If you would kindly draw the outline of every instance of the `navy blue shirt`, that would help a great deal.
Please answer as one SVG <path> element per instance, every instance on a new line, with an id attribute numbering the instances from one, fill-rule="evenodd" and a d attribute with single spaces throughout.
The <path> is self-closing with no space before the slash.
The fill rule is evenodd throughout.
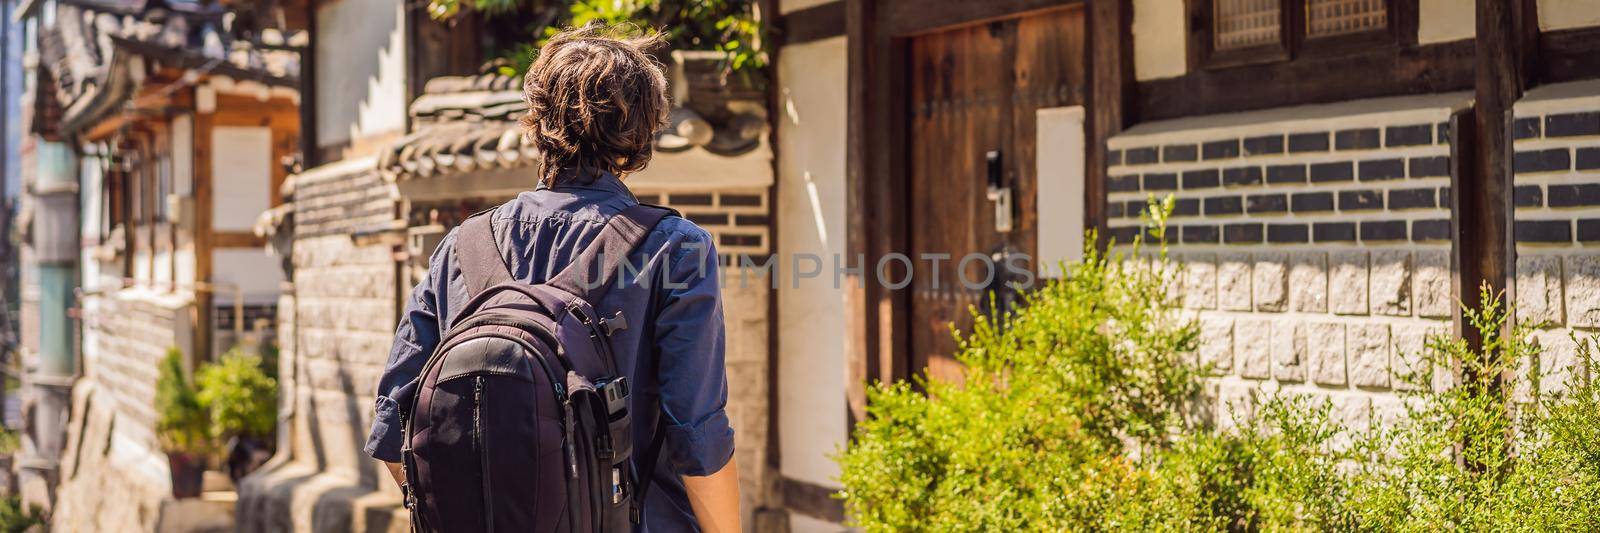
<path id="1" fill-rule="evenodd" d="M 666 424 L 663 447 L 653 468 L 653 481 L 644 505 L 641 531 L 681 531 L 698 529 L 680 476 L 705 476 L 719 471 L 730 459 L 734 450 L 733 432 L 725 412 L 727 392 L 724 358 L 725 335 L 718 278 L 718 262 L 711 234 L 686 219 L 670 215 L 659 223 L 629 259 L 637 269 L 621 268 L 620 280 L 595 307 L 605 317 L 621 310 L 631 327 L 611 336 L 619 366 L 631 382 L 635 460 L 645 456 L 658 422 Z M 515 280 L 540 284 L 562 269 L 593 240 L 609 218 L 638 202 L 618 178 L 603 173 L 588 184 L 565 184 L 524 193 L 492 211 L 492 225 L 499 249 Z M 394 397 L 415 380 L 459 310 L 470 299 L 454 254 L 455 230 L 445 236 L 430 259 L 428 277 L 416 286 L 399 323 L 385 372 L 378 383 L 374 422 L 365 452 L 382 461 L 399 462 L 403 435 L 398 408 L 410 399 Z"/>

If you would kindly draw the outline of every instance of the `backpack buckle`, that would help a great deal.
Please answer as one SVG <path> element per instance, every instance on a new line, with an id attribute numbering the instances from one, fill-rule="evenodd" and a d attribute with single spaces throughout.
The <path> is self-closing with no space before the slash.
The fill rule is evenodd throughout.
<path id="1" fill-rule="evenodd" d="M 618 311 L 612 318 L 600 318 L 599 325 L 602 331 L 606 336 L 610 336 L 617 332 L 628 328 L 628 324 L 622 311 Z"/>

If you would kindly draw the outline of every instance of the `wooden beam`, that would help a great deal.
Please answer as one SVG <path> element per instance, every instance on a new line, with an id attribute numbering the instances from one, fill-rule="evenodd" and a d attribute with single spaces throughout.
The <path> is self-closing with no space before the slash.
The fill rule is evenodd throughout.
<path id="1" fill-rule="evenodd" d="M 1063 6 L 1078 3 L 1084 0 L 956 0 L 938 1 L 916 0 L 887 0 L 880 2 L 883 15 L 880 20 L 885 34 L 897 37 L 902 37 L 931 32 L 946 28 L 1018 16 L 1031 12 L 1059 8 Z"/>
<path id="2" fill-rule="evenodd" d="M 215 113 L 195 113 L 193 121 L 192 138 L 192 150 L 193 222 L 191 228 L 194 240 L 194 279 L 196 283 L 194 313 L 194 344 L 196 353 L 190 356 L 196 361 L 211 361 L 212 300 L 213 292 L 209 287 L 212 280 L 214 238 L 212 228 L 213 181 L 212 160 L 214 156 L 212 141 Z"/>
<path id="3" fill-rule="evenodd" d="M 846 31 L 846 1 L 837 0 L 785 14 L 780 17 L 781 37 L 785 45 L 800 44 L 845 35 Z"/>
<path id="4" fill-rule="evenodd" d="M 1138 120 L 1143 121 L 1376 97 L 1467 90 L 1474 86 L 1474 45 L 1471 40 L 1414 47 L 1398 46 L 1379 46 L 1336 55 L 1322 55 L 1266 64 L 1247 65 L 1215 70 L 1197 69 L 1183 76 L 1142 82 L 1136 84 Z"/>
<path id="5" fill-rule="evenodd" d="M 1524 82 L 1521 69 L 1523 40 L 1519 18 L 1524 12 L 1514 6 L 1515 0 L 1477 0 L 1475 97 L 1473 107 L 1453 116 L 1453 224 L 1456 229 L 1453 260 L 1459 267 L 1457 291 L 1463 305 L 1462 313 L 1479 308 L 1479 287 L 1504 296 L 1504 301 L 1514 301 L 1512 282 L 1515 268 L 1512 192 L 1513 137 L 1511 131 L 1514 104 L 1521 96 Z M 1458 331 L 1477 352 L 1483 342 L 1461 315 L 1456 317 Z M 1460 379 L 1472 379 L 1470 375 L 1462 375 Z M 1459 371 L 1470 374 L 1470 367 Z"/>
<path id="6" fill-rule="evenodd" d="M 1087 23 L 1090 45 L 1085 48 L 1089 67 L 1088 132 L 1086 151 L 1085 194 L 1085 228 L 1105 228 L 1105 181 L 1108 168 L 1106 142 L 1113 136 L 1121 132 L 1131 119 L 1129 110 L 1134 84 L 1132 61 L 1131 25 L 1132 7 L 1129 0 L 1090 2 Z"/>
<path id="7" fill-rule="evenodd" d="M 266 242 L 264 238 L 257 236 L 253 233 L 240 231 L 226 231 L 224 232 L 214 232 L 212 235 L 211 244 L 213 249 L 228 248 L 259 248 L 265 246 Z"/>
<path id="8" fill-rule="evenodd" d="M 783 49 L 788 43 L 788 32 L 776 32 L 769 37 L 768 82 L 766 89 L 769 145 L 772 151 L 770 157 L 773 180 L 768 189 L 767 211 L 769 252 L 775 257 L 779 248 L 779 226 L 781 219 L 778 208 L 780 187 L 779 177 L 783 154 L 781 149 L 780 126 L 784 118 L 783 81 L 779 75 Z M 762 483 L 774 475 L 781 475 L 782 457 L 780 411 L 781 391 L 781 377 L 779 370 L 781 348 L 779 323 L 780 303 L 780 292 L 776 283 L 769 283 L 767 295 L 767 378 L 765 454 L 766 464 L 762 466 Z M 760 0 L 758 6 L 765 25 L 772 21 L 787 25 L 787 20 L 779 16 L 781 0 Z M 843 2 L 834 2 L 828 5 L 837 6 L 841 33 L 843 21 Z"/>
<path id="9" fill-rule="evenodd" d="M 1538 60 L 1533 68 L 1536 76 L 1541 83 L 1553 83 L 1600 77 L 1600 27 L 1585 28 L 1545 32 L 1538 36 Z"/>
<path id="10" fill-rule="evenodd" d="M 872 125 L 865 111 L 870 104 L 868 87 L 871 53 L 868 42 L 873 38 L 872 26 L 875 3 L 870 0 L 845 0 L 848 42 L 847 125 L 846 184 L 846 261 L 864 257 L 870 248 L 867 218 L 863 212 L 868 207 L 867 188 L 869 155 L 866 146 Z M 852 430 L 854 421 L 865 419 L 865 389 L 867 381 L 879 375 L 879 366 L 869 349 L 872 344 L 876 314 L 869 300 L 870 279 L 866 272 L 858 272 L 846 276 L 844 286 L 847 370 L 847 394 Z"/>

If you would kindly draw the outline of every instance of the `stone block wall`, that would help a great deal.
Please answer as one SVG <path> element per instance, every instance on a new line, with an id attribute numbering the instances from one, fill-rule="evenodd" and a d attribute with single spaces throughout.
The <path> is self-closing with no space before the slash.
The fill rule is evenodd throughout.
<path id="1" fill-rule="evenodd" d="M 1545 351 L 1539 361 L 1528 366 L 1540 372 L 1540 391 L 1560 390 L 1573 370 L 1582 370 L 1571 335 L 1589 339 L 1600 325 L 1600 247 L 1600 172 L 1600 80 L 1544 86 L 1529 92 L 1515 107 L 1514 133 L 1515 211 L 1514 235 L 1517 240 L 1515 295 L 1518 320 L 1540 326 L 1534 337 Z"/>
<path id="2" fill-rule="evenodd" d="M 1420 364 L 1418 355 L 1428 334 L 1448 331 L 1451 309 L 1448 117 L 1463 95 L 1441 95 L 1316 106 L 1144 124 L 1110 140 L 1112 154 L 1108 185 L 1109 233 L 1123 244 L 1141 232 L 1139 218 L 1150 198 L 1176 197 L 1167 237 L 1181 273 L 1174 283 L 1184 309 L 1197 319 L 1201 335 L 1198 362 L 1209 366 L 1216 377 L 1209 383 L 1217 423 L 1228 425 L 1235 414 L 1249 415 L 1256 392 L 1263 387 L 1327 397 L 1344 423 L 1363 427 L 1372 416 L 1388 417 L 1401 411 L 1394 391 L 1408 385 L 1401 377 Z"/>
<path id="3" fill-rule="evenodd" d="M 362 452 L 373 415 L 373 390 L 385 365 L 393 336 L 401 294 L 395 252 L 398 238 L 383 238 L 397 220 L 396 201 L 390 189 L 370 168 L 352 164 L 350 171 L 303 175 L 295 184 L 294 235 L 290 251 L 294 268 L 293 293 L 282 298 L 278 306 L 281 372 L 280 452 L 270 463 L 239 486 L 238 527 L 244 531 L 404 531 L 410 528 L 398 492 L 379 465 Z"/>
<path id="4" fill-rule="evenodd" d="M 187 350 L 192 342 L 192 297 L 185 294 L 155 292 L 134 288 L 85 297 L 85 318 L 84 375 L 75 387 L 67 446 L 63 453 L 53 527 L 65 531 L 99 531 L 122 530 L 133 524 L 146 531 L 154 529 L 162 501 L 171 495 L 167 462 L 155 432 L 154 392 L 160 362 L 170 347 Z"/>

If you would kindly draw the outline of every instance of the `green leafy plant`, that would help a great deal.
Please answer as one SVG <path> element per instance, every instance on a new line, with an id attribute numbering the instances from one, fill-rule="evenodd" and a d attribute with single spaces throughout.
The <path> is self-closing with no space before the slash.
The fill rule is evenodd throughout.
<path id="1" fill-rule="evenodd" d="M 1206 420 L 1203 372 L 1191 363 L 1197 334 L 1166 292 L 1171 266 L 1164 251 L 1142 256 L 1142 238 L 1128 255 L 1100 255 L 1090 249 L 1069 275 L 1040 289 L 1000 328 L 980 315 L 955 356 L 964 366 L 959 379 L 878 384 L 869 389 L 868 417 L 857 424 L 850 446 L 839 454 L 843 499 L 853 523 L 867 531 L 1070 530 L 1179 531 L 1335 530 L 1339 531 L 1538 530 L 1589 530 L 1600 523 L 1600 389 L 1586 372 L 1595 365 L 1593 340 L 1572 336 L 1570 356 L 1549 357 L 1498 295 L 1484 289 L 1478 303 L 1462 312 L 1479 345 L 1446 335 L 1430 338 L 1409 375 L 1398 413 L 1385 422 L 1375 415 L 1365 427 L 1345 427 L 1327 397 L 1281 389 L 1232 407 L 1231 426 Z M 1151 203 L 1149 233 L 1158 241 L 1163 235 L 1171 200 Z M 1546 387 L 1555 375 L 1568 375 L 1563 387 Z"/>
<path id="2" fill-rule="evenodd" d="M 19 496 L 12 494 L 0 499 L 0 532 L 7 533 L 21 533 L 38 529 L 42 530 L 46 525 L 43 510 L 35 504 L 24 509 Z"/>
<path id="3" fill-rule="evenodd" d="M 170 452 L 204 455 L 214 452 L 215 445 L 211 438 L 209 414 L 196 388 L 184 370 L 181 351 L 171 347 L 160 363 L 155 393 L 155 404 L 158 417 L 157 424 L 158 437 L 164 449 Z"/>
<path id="4" fill-rule="evenodd" d="M 430 0 L 428 11 L 435 19 L 451 19 L 467 11 L 475 11 L 488 18 L 511 18 L 527 12 L 539 12 L 543 14 L 529 18 L 522 33 L 540 38 L 501 43 L 497 56 L 503 60 L 502 73 L 516 75 L 526 71 L 540 45 L 564 27 L 580 26 L 593 22 L 660 32 L 671 48 L 679 50 L 710 50 L 724 53 L 727 72 L 758 77 L 768 62 L 755 0 L 578 0 L 567 2 L 547 0 Z"/>
<path id="5" fill-rule="evenodd" d="M 931 379 L 919 381 L 926 394 L 907 383 L 881 384 L 869 389 L 869 416 L 858 425 L 852 445 L 840 455 L 844 501 L 858 525 L 870 531 L 1056 530 L 1121 514 L 1133 524 L 1165 520 L 1157 516 L 1132 516 L 1132 501 L 1156 481 L 1122 450 L 1133 450 L 1137 456 L 1152 456 L 1172 447 L 1172 437 L 1188 425 L 1190 400 L 1200 391 L 1196 368 L 1182 363 L 1196 346 L 1196 325 L 1170 312 L 1164 279 L 1172 267 L 1162 246 L 1155 255 L 1145 257 L 1142 236 L 1129 255 L 1103 255 L 1088 247 L 1083 263 L 1063 269 L 1071 273 L 1026 297 L 1023 311 L 1004 317 L 1005 328 L 978 314 L 972 334 L 962 339 L 956 357 L 964 366 L 960 382 Z M 1153 203 L 1150 232 L 1160 240 L 1171 199 Z"/>
<path id="6" fill-rule="evenodd" d="M 1458 530 L 1588 530 L 1600 521 L 1600 388 L 1584 372 L 1594 364 L 1592 340 L 1573 336 L 1574 367 L 1561 392 L 1520 399 L 1517 388 L 1537 389 L 1546 376 L 1536 362 L 1542 360 L 1545 348 L 1531 341 L 1529 324 L 1511 324 L 1512 311 L 1497 295 L 1484 288 L 1477 307 L 1464 309 L 1465 322 L 1481 339 L 1482 349 L 1474 349 L 1463 339 L 1442 336 L 1431 339 L 1425 357 L 1432 368 L 1449 368 L 1452 362 L 1462 368 L 1453 384 L 1442 390 L 1429 390 L 1426 373 L 1410 379 L 1421 392 L 1408 393 L 1408 415 L 1392 428 L 1376 428 L 1369 438 L 1371 455 L 1353 477 L 1364 490 L 1351 492 L 1349 505 L 1364 527 L 1395 531 Z"/>
<path id="7" fill-rule="evenodd" d="M 271 435 L 276 425 L 276 407 L 277 383 L 264 369 L 262 358 L 246 349 L 236 347 L 223 355 L 217 363 L 206 365 L 198 372 L 197 381 L 199 385 L 198 399 L 207 409 L 210 419 L 211 436 L 220 440 L 236 436 L 264 439 Z"/>

